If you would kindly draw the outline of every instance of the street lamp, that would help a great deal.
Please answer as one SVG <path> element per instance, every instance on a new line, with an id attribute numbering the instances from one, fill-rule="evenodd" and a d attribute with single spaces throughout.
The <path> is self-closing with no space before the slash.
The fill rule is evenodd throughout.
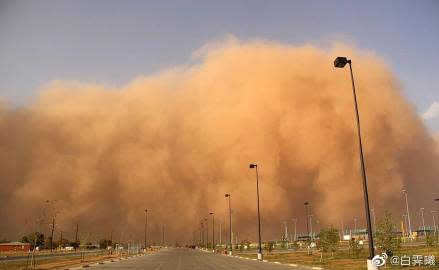
<path id="1" fill-rule="evenodd" d="M 357 233 L 357 223 L 358 219 L 356 218 L 354 218 L 354 231 L 356 235 Z"/>
<path id="2" fill-rule="evenodd" d="M 294 223 L 294 241 L 297 241 L 297 229 L 296 231 L 297 227 L 297 218 L 293 218 L 292 220 Z"/>
<path id="3" fill-rule="evenodd" d="M 225 197 L 228 198 L 229 212 L 229 240 L 230 248 L 229 255 L 232 255 L 232 219 L 231 202 L 231 194 L 225 194 Z"/>
<path id="4" fill-rule="evenodd" d="M 309 203 L 307 202 L 305 202 L 304 205 L 305 205 L 306 215 L 306 225 L 308 238 L 311 239 L 310 235 L 309 226 L 309 211 L 308 207 Z"/>
<path id="5" fill-rule="evenodd" d="M 436 235 L 437 230 L 436 226 L 435 215 L 437 211 L 433 211 L 435 210 L 431 211 L 433 223 L 434 229 L 434 235 Z"/>
<path id="6" fill-rule="evenodd" d="M 209 215 L 212 215 L 212 248 L 215 253 L 215 232 L 214 227 L 215 229 L 215 225 L 214 220 L 215 222 L 214 213 L 212 212 L 210 212 Z"/>
<path id="7" fill-rule="evenodd" d="M 409 210 L 408 199 L 407 191 L 404 189 L 403 188 L 402 192 L 405 196 L 406 207 L 406 211 L 408 223 L 409 235 L 410 239 L 412 236 L 412 230 L 410 216 Z"/>
<path id="8" fill-rule="evenodd" d="M 145 221 L 144 236 L 144 245 L 145 251 L 146 253 L 147 245 L 147 209 L 145 209 Z"/>
<path id="9" fill-rule="evenodd" d="M 262 255 L 261 236 L 261 228 L 260 217 L 260 213 L 259 194 L 259 189 L 258 172 L 258 168 L 257 164 L 250 164 L 249 167 L 251 169 L 255 169 L 256 173 L 256 178 L 257 196 L 257 202 L 258 220 L 258 231 L 259 247 L 258 260 L 262 260 Z"/>
<path id="10" fill-rule="evenodd" d="M 313 218 L 312 220 L 313 214 L 309 214 L 309 222 L 310 226 L 311 242 L 314 240 L 313 222 Z"/>
<path id="11" fill-rule="evenodd" d="M 424 208 L 420 208 L 422 221 L 423 227 L 424 237 L 426 237 L 425 221 L 424 218 Z"/>
<path id="12" fill-rule="evenodd" d="M 404 219 L 405 232 L 405 236 L 409 237 L 408 227 L 407 223 L 408 225 L 407 218 L 407 214 L 404 214 L 402 215 Z"/>
<path id="13" fill-rule="evenodd" d="M 206 249 L 210 248 L 209 247 L 209 234 L 208 227 L 209 229 L 208 222 L 208 218 L 204 218 L 204 220 L 206 223 Z"/>
<path id="14" fill-rule="evenodd" d="M 287 221 L 283 221 L 284 227 L 284 237 L 285 239 L 283 240 L 287 241 L 287 244 L 289 240 L 288 231 L 288 223 Z"/>
<path id="15" fill-rule="evenodd" d="M 165 226 L 166 225 L 162 224 L 162 246 L 165 247 Z"/>
<path id="16" fill-rule="evenodd" d="M 377 267 L 372 265 L 372 261 L 371 261 L 374 256 L 374 249 L 371 223 L 369 203 L 366 173 L 361 136 L 360 121 L 357 99 L 353 73 L 352 68 L 352 61 L 344 57 L 337 57 L 334 62 L 334 66 L 337 68 L 343 68 L 347 64 L 349 64 L 351 79 L 354 101 L 356 116 L 357 127 L 360 159 L 363 187 L 365 207 L 367 226 L 368 231 L 369 251 L 369 256 L 367 264 L 368 269 L 377 269 Z"/>
<path id="17" fill-rule="evenodd" d="M 371 213 L 373 217 L 373 231 L 376 232 L 376 216 L 374 208 L 372 208 L 371 211 Z"/>
<path id="18" fill-rule="evenodd" d="M 204 227 L 203 220 L 201 220 L 200 225 L 200 239 L 201 245 L 203 248 L 205 243 L 204 236 Z"/>

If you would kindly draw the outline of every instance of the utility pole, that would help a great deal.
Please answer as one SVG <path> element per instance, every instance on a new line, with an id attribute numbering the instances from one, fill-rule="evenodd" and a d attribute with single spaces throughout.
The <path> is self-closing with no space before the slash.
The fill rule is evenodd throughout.
<path id="1" fill-rule="evenodd" d="M 259 192 L 259 184 L 258 169 L 258 165 L 256 164 L 250 164 L 249 167 L 251 169 L 255 169 L 256 173 L 256 182 L 257 200 L 257 204 L 258 222 L 258 239 L 259 245 L 258 260 L 262 260 L 262 253 L 261 234 L 261 224 L 260 211 Z"/>
<path id="2" fill-rule="evenodd" d="M 162 228 L 162 246 L 165 246 L 165 227 L 163 223 Z"/>
<path id="3" fill-rule="evenodd" d="M 214 231 L 215 227 L 215 223 L 214 220 L 215 222 L 214 213 L 212 212 L 208 214 L 211 215 L 212 215 L 212 248 L 214 252 L 215 250 L 215 229 Z"/>
<path id="4" fill-rule="evenodd" d="M 63 247 L 62 246 L 63 238 L 63 231 L 60 231 L 60 239 L 59 248 Z"/>
<path id="5" fill-rule="evenodd" d="M 145 209 L 145 221 L 144 236 L 144 246 L 146 252 L 147 246 L 147 209 Z"/>
<path id="6" fill-rule="evenodd" d="M 206 247 L 208 250 L 209 246 L 209 228 L 208 223 L 209 225 L 208 218 L 205 218 L 204 220 L 206 223 Z"/>
<path id="7" fill-rule="evenodd" d="M 232 218 L 231 201 L 231 194 L 227 193 L 229 194 L 225 194 L 225 197 L 228 198 L 229 217 L 229 242 L 230 248 L 229 255 L 232 255 L 233 245 L 232 224 Z"/>
<path id="8" fill-rule="evenodd" d="M 53 216 L 52 223 L 51 235 L 50 242 L 50 249 L 52 253 L 53 250 L 53 237 L 55 225 L 55 219 Z"/>
<path id="9" fill-rule="evenodd" d="M 202 247 L 203 243 L 203 223 L 200 222 L 200 233 L 199 238 L 200 236 L 200 240 L 199 242 Z"/>
<path id="10" fill-rule="evenodd" d="M 220 218 L 219 229 L 219 242 L 221 246 L 222 243 L 222 222 Z"/>
<path id="11" fill-rule="evenodd" d="M 201 229 L 200 233 L 202 241 L 202 246 L 206 247 L 205 246 L 205 237 L 204 230 L 204 226 L 203 219 L 200 223 Z"/>
<path id="12" fill-rule="evenodd" d="M 78 233 L 79 229 L 79 225 L 77 222 L 76 226 L 75 239 L 75 250 L 78 246 L 79 248 L 78 239 Z"/>

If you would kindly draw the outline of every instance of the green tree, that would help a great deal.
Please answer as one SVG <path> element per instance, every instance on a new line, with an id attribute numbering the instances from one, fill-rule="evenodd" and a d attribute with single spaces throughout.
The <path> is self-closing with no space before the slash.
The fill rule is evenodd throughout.
<path id="1" fill-rule="evenodd" d="M 105 239 L 101 239 L 99 242 L 99 248 L 102 249 L 107 249 L 108 246 L 112 246 L 112 241 L 110 240 Z"/>
<path id="2" fill-rule="evenodd" d="M 274 248 L 275 243 L 271 241 L 270 241 L 266 243 L 265 248 L 270 254 Z"/>
<path id="3" fill-rule="evenodd" d="M 26 243 L 30 243 L 33 247 L 33 245 L 38 246 L 44 246 L 45 241 L 43 240 L 45 239 L 44 234 L 43 234 L 39 232 L 34 232 L 22 237 L 21 240 L 21 242 Z"/>
<path id="4" fill-rule="evenodd" d="M 376 245 L 384 252 L 390 256 L 392 255 L 394 251 L 398 250 L 400 247 L 400 239 L 396 233 L 396 227 L 393 222 L 391 214 L 387 211 L 386 211 L 382 220 L 378 224 L 375 236 L 376 240 Z"/>
<path id="5" fill-rule="evenodd" d="M 69 241 L 69 246 L 71 246 L 75 248 L 75 249 L 79 248 L 80 244 L 80 242 L 78 241 L 74 242 L 76 241 L 71 241 L 70 243 Z"/>
<path id="6" fill-rule="evenodd" d="M 330 228 L 324 229 L 320 231 L 319 238 L 319 248 L 324 252 L 331 252 L 331 256 L 333 256 L 333 254 L 338 248 L 340 241 L 338 230 L 334 228 L 331 226 Z"/>

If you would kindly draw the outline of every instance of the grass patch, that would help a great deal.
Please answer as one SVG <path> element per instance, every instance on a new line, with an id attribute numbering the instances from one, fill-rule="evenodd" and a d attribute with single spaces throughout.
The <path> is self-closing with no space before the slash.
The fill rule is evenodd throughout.
<path id="1" fill-rule="evenodd" d="M 269 261 L 275 261 L 287 264 L 296 264 L 310 266 L 316 266 L 331 270 L 341 270 L 345 269 L 360 270 L 367 270 L 366 261 L 368 254 L 367 249 L 364 249 L 356 259 L 352 257 L 347 250 L 341 250 L 336 252 L 332 258 L 330 253 L 324 253 L 321 261 L 321 252 L 314 251 L 312 255 L 308 255 L 307 251 L 301 250 L 295 252 L 281 253 L 265 253 L 263 258 Z M 393 254 L 398 256 L 405 255 L 411 256 L 414 255 L 420 255 L 424 256 L 429 255 L 434 255 L 436 259 L 436 266 L 407 267 L 395 266 L 391 266 L 389 261 L 387 261 L 386 268 L 393 269 L 403 269 L 407 270 L 412 269 L 439 269 L 439 247 L 404 247 Z M 241 253 L 240 256 L 244 257 L 255 258 L 256 254 Z"/>

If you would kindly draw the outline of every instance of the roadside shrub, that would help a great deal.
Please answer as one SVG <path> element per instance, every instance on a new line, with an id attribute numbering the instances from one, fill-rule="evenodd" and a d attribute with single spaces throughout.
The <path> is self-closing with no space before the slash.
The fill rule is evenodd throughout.
<path id="1" fill-rule="evenodd" d="M 383 219 L 379 222 L 375 236 L 376 240 L 377 247 L 378 247 L 384 252 L 388 255 L 391 256 L 395 251 L 399 249 L 401 244 L 401 240 L 395 232 L 397 228 L 393 222 L 391 214 L 387 211 L 386 211 Z"/>
<path id="2" fill-rule="evenodd" d="M 324 252 L 331 252 L 331 253 L 333 257 L 333 253 L 337 251 L 340 241 L 338 230 L 332 227 L 329 228 L 320 230 L 318 247 Z"/>

